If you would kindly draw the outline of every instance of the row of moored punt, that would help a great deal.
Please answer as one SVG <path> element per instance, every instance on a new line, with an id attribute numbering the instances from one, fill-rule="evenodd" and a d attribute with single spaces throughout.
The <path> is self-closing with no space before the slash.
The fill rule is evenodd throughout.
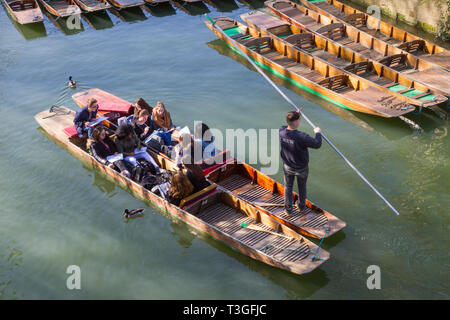
<path id="1" fill-rule="evenodd" d="M 306 0 L 302 0 L 302 5 L 282 0 L 266 2 L 267 8 L 277 17 L 258 11 L 240 15 L 246 25 L 227 17 L 214 18 L 215 26 L 209 21 L 205 22 L 213 32 L 230 46 L 237 46 L 254 60 L 264 65 L 275 74 L 287 78 L 300 87 L 312 89 L 316 94 L 344 108 L 385 117 L 401 116 L 416 110 L 427 108 L 441 115 L 446 113 L 450 91 L 450 55 L 449 51 L 430 42 L 394 27 L 336 1 L 325 1 L 310 3 Z M 216 26 L 223 30 L 227 37 L 219 31 Z"/>

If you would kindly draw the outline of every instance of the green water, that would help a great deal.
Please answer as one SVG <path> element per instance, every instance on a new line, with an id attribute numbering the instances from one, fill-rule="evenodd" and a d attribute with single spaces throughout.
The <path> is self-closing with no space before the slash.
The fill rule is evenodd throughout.
<path id="1" fill-rule="evenodd" d="M 420 125 L 424 131 L 415 131 L 399 119 L 381 119 L 341 109 L 276 78 L 285 91 L 379 189 L 402 214 L 396 217 L 327 145 L 311 153 L 308 198 L 348 223 L 343 231 L 324 241 L 323 247 L 331 253 L 331 259 L 318 270 L 303 276 L 297 276 L 268 266 L 244 256 L 213 239 L 196 236 L 194 231 L 148 206 L 85 165 L 43 135 L 33 117 L 37 113 L 55 103 L 76 109 L 70 95 L 87 88 L 98 87 L 131 101 L 140 95 L 153 104 L 158 100 L 164 101 L 176 124 L 193 125 L 193 120 L 202 120 L 214 128 L 279 128 L 290 107 L 236 54 L 214 36 L 197 13 L 209 11 L 211 16 L 226 15 L 236 18 L 249 9 L 238 2 L 214 0 L 215 7 L 210 4 L 189 8 L 194 15 L 179 9 L 152 9 L 153 13 L 131 10 L 118 17 L 110 13 L 90 17 L 92 26 L 82 19 L 83 29 L 79 32 L 64 32 L 47 18 L 44 25 L 24 30 L 13 24 L 3 8 L 0 12 L 0 159 L 0 299 L 218 299 L 408 299 L 449 299 L 449 151 L 448 122 L 428 113 L 408 117 Z M 81 267 L 81 290 L 67 290 L 65 269 L 73 264 Z M 381 290 L 367 290 L 368 265 L 378 265 L 381 269 Z M 146 206 L 144 217 L 126 222 L 121 215 L 124 208 L 135 208 Z M 76 91 L 65 87 L 69 74 L 79 83 Z M 311 129 L 303 122 L 300 128 L 311 134 Z M 282 182 L 282 173 L 273 177 Z"/>

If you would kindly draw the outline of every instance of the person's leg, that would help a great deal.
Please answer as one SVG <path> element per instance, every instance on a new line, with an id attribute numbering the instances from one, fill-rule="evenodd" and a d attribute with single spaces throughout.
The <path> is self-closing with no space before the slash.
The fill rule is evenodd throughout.
<path id="1" fill-rule="evenodd" d="M 128 162 L 134 167 L 138 165 L 136 158 L 132 156 L 128 156 L 123 159 Z"/>
<path id="2" fill-rule="evenodd" d="M 298 172 L 297 177 L 297 181 L 299 193 L 299 199 L 297 203 L 297 205 L 300 211 L 303 211 L 306 207 L 306 203 L 305 205 L 307 193 L 306 185 L 308 176 L 308 167 L 306 167 L 306 168 Z"/>
<path id="3" fill-rule="evenodd" d="M 84 129 L 86 130 L 84 131 L 87 131 L 88 135 L 88 138 L 92 138 L 94 127 L 89 127 Z"/>
<path id="4" fill-rule="evenodd" d="M 285 190 L 284 195 L 284 201 L 285 209 L 288 213 L 292 212 L 292 203 L 293 201 L 292 196 L 294 177 L 296 177 L 292 174 L 287 166 L 283 165 L 284 177 Z"/>
<path id="5" fill-rule="evenodd" d="M 152 164 L 156 171 L 157 172 L 159 172 L 159 168 L 154 159 L 146 152 L 141 152 L 135 155 L 136 159 L 144 159 Z"/>
<path id="6" fill-rule="evenodd" d="M 129 171 L 125 161 L 121 160 L 117 160 L 119 161 L 115 161 L 114 164 L 119 170 L 121 173 L 122 174 L 127 177 L 130 178 L 131 175 Z"/>

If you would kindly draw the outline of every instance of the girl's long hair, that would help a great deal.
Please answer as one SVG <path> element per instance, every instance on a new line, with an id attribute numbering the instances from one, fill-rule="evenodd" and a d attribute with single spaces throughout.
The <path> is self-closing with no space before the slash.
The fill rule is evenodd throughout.
<path id="1" fill-rule="evenodd" d="M 193 192 L 194 188 L 192 184 L 186 176 L 181 172 L 177 172 L 171 177 L 170 182 L 170 187 L 168 193 L 168 195 L 174 198 L 181 199 L 182 199 L 188 196 Z"/>

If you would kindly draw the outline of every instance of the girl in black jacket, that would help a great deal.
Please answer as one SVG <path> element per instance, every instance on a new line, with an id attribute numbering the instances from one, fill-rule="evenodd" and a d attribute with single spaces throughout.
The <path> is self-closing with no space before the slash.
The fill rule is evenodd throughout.
<path id="1" fill-rule="evenodd" d="M 114 142 L 107 136 L 106 129 L 102 127 L 99 128 L 95 128 L 93 132 L 93 136 L 94 142 L 91 146 L 91 151 L 94 158 L 101 163 L 108 166 L 112 168 L 115 166 L 120 170 L 121 174 L 129 178 L 131 177 L 128 167 L 127 163 L 123 160 L 118 160 L 111 163 L 106 158 L 117 153 L 117 150 Z"/>

